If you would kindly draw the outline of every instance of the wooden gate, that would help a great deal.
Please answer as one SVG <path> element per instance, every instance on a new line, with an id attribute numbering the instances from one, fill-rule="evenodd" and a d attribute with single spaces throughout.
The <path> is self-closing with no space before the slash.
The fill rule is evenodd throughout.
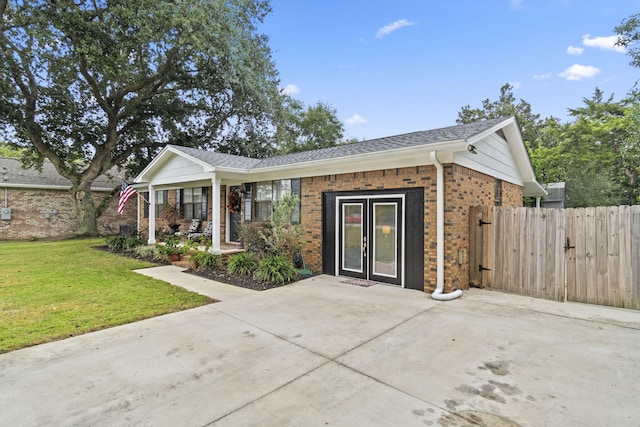
<path id="1" fill-rule="evenodd" d="M 549 209 L 481 206 L 470 209 L 470 284 L 536 297 L 562 301 L 566 300 L 628 308 L 640 309 L 640 206 L 603 207 L 570 209 Z"/>

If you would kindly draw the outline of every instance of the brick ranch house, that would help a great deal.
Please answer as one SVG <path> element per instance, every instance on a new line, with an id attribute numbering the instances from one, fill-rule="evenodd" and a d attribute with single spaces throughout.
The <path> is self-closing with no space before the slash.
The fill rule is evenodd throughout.
<path id="1" fill-rule="evenodd" d="M 34 169 L 23 169 L 19 159 L 9 158 L 0 158 L 0 240 L 55 239 L 74 237 L 79 224 L 71 191 L 71 183 L 65 178 L 59 175 L 51 163 L 45 161 L 41 172 Z M 118 197 L 116 195 L 98 221 L 98 227 L 100 234 L 114 234 L 119 232 L 121 224 L 136 228 L 136 204 L 127 205 L 122 215 L 117 213 Z M 94 201 L 97 205 L 116 188 L 120 188 L 121 182 L 116 173 L 114 177 L 101 176 L 93 183 L 92 190 Z"/>
<path id="2" fill-rule="evenodd" d="M 167 145 L 135 179 L 137 190 L 145 193 L 149 201 L 139 227 L 148 229 L 148 244 L 154 244 L 158 212 L 168 200 L 177 200 L 183 209 L 186 227 L 192 217 L 212 222 L 212 251 L 221 252 L 221 244 L 239 242 L 238 225 L 243 222 L 268 220 L 273 202 L 289 191 L 300 195 L 299 218 L 307 233 L 303 254 L 306 267 L 325 274 L 355 277 L 443 295 L 445 291 L 468 288 L 469 278 L 468 251 L 469 239 L 468 211 L 470 206 L 495 204 L 521 206 L 523 196 L 543 196 L 546 192 L 536 180 L 516 119 L 511 117 L 418 132 L 263 159 L 254 159 L 183 147 Z M 235 210 L 226 208 L 230 200 L 238 202 Z"/>

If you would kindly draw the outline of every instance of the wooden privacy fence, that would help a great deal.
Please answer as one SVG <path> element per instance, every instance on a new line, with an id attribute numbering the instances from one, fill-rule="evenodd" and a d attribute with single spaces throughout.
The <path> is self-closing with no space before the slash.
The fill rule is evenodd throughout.
<path id="1" fill-rule="evenodd" d="M 640 206 L 603 207 L 568 209 L 552 209 L 480 206 L 470 209 L 470 247 L 469 256 L 471 284 L 536 297 L 562 301 L 572 301 L 628 308 L 640 309 Z"/>

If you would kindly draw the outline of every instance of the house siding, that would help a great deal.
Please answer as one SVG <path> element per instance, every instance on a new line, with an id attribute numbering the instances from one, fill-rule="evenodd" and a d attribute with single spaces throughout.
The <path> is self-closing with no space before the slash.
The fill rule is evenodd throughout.
<path id="1" fill-rule="evenodd" d="M 0 220 L 0 240 L 54 239 L 58 239 L 74 237 L 79 224 L 74 201 L 71 193 L 67 190 L 12 188 L 7 188 L 7 196 L 8 206 L 11 210 L 11 220 Z M 125 206 L 125 210 L 122 215 L 117 213 L 118 200 L 115 196 L 103 214 L 97 219 L 98 232 L 105 235 L 118 233 L 121 225 L 136 225 L 136 203 L 131 201 Z M 93 192 L 92 196 L 96 205 L 100 204 L 109 193 L 103 192 Z M 44 217 L 49 215 L 49 219 Z"/>

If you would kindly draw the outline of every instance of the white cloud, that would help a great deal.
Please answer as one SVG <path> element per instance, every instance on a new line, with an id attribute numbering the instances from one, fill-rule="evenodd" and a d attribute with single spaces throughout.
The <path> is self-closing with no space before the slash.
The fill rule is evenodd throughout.
<path id="1" fill-rule="evenodd" d="M 291 95 L 296 94 L 301 92 L 300 88 L 294 84 L 289 84 L 282 88 L 280 92 L 286 95 Z"/>
<path id="2" fill-rule="evenodd" d="M 517 7 L 521 6 L 524 2 L 524 0 L 511 0 L 511 3 L 513 7 Z"/>
<path id="3" fill-rule="evenodd" d="M 566 52 L 571 55 L 580 55 L 584 52 L 584 48 L 578 47 L 576 47 L 571 45 L 567 48 Z"/>
<path id="4" fill-rule="evenodd" d="M 616 46 L 618 39 L 616 35 L 604 37 L 603 36 L 590 38 L 592 36 L 588 34 L 583 36 L 583 45 L 590 47 L 595 47 L 606 50 L 612 50 L 616 52 L 622 53 L 626 53 L 625 47 L 621 46 Z"/>
<path id="5" fill-rule="evenodd" d="M 410 26 L 416 24 L 405 19 L 404 19 L 393 22 L 394 23 L 386 25 L 378 30 L 376 34 L 376 38 L 381 38 L 403 27 Z"/>
<path id="6" fill-rule="evenodd" d="M 552 75 L 551 71 L 547 73 L 539 74 L 534 74 L 533 77 L 534 79 L 539 80 L 549 79 Z"/>
<path id="7" fill-rule="evenodd" d="M 512 89 L 516 89 L 516 90 L 520 88 L 521 86 L 521 82 L 517 81 L 515 82 L 511 82 L 510 85 L 514 88 Z"/>
<path id="8" fill-rule="evenodd" d="M 357 114 L 354 114 L 352 117 L 345 120 L 345 123 L 349 125 L 355 125 L 362 124 L 366 123 L 366 119 L 365 119 L 361 116 Z"/>
<path id="9" fill-rule="evenodd" d="M 578 64 L 574 64 L 566 69 L 561 73 L 558 74 L 558 76 L 571 81 L 577 81 L 594 76 L 600 72 L 600 69 L 592 66 L 587 66 Z"/>

